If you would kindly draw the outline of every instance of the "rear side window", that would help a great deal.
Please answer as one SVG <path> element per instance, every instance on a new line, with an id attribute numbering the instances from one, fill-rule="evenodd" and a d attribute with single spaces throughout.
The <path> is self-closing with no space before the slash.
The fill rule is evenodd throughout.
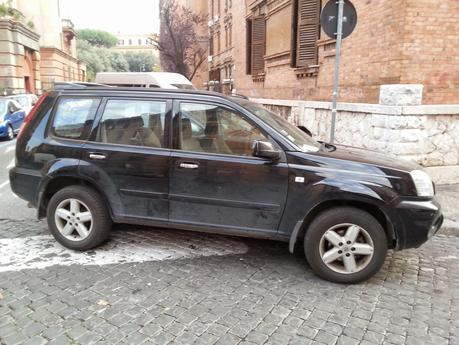
<path id="1" fill-rule="evenodd" d="M 85 127 L 87 123 L 93 120 L 100 102 L 100 99 L 92 98 L 64 98 L 59 101 L 54 117 L 52 128 L 52 133 L 57 137 L 73 139 L 82 139 Z"/>
<path id="2" fill-rule="evenodd" d="M 165 142 L 165 127 L 166 105 L 166 101 L 148 100 L 108 100 L 99 126 L 99 141 L 106 143 L 135 146 L 153 147 L 157 148 L 166 147 Z"/>

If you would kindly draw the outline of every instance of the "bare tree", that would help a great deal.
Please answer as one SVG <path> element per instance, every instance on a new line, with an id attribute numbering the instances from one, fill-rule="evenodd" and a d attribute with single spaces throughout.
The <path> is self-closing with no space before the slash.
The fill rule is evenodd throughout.
<path id="1" fill-rule="evenodd" d="M 197 14 L 193 12 L 188 8 L 180 5 L 174 0 L 160 0 L 160 36 L 153 41 L 160 53 L 160 59 L 162 70 L 166 71 L 179 73 L 185 75 L 188 79 L 192 80 L 199 68 L 207 57 L 207 38 L 199 36 L 200 27 L 206 20 L 206 16 L 202 14 Z"/>

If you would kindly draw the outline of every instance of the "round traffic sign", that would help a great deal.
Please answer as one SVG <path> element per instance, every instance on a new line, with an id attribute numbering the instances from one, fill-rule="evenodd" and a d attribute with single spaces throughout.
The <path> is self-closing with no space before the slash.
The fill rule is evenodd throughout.
<path id="1" fill-rule="evenodd" d="M 335 39 L 337 34 L 338 12 L 338 0 L 330 0 L 325 6 L 322 11 L 320 20 L 322 28 L 327 35 L 331 38 Z M 354 30 L 356 26 L 357 22 L 357 12 L 353 4 L 350 1 L 346 0 L 344 1 L 343 16 L 343 20 L 342 37 L 343 39 L 349 36 Z"/>

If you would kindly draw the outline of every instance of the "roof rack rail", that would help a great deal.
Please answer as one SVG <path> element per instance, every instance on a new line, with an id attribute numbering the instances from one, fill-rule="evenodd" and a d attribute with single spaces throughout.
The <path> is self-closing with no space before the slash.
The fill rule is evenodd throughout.
<path id="1" fill-rule="evenodd" d="M 233 94 L 228 95 L 231 97 L 242 98 L 248 100 L 249 100 L 249 96 L 248 98 L 247 96 L 240 94 L 235 93 Z"/>
<path id="2" fill-rule="evenodd" d="M 59 91 L 71 89 L 83 89 L 95 87 L 113 87 L 111 86 L 97 83 L 83 82 L 75 81 L 77 82 L 55 82 L 53 86 L 54 86 L 54 90 Z"/>

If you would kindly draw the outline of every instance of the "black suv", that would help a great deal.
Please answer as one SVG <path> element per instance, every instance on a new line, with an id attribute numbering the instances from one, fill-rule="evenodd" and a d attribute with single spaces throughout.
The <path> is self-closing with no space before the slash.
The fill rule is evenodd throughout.
<path id="1" fill-rule="evenodd" d="M 50 231 L 59 243 L 73 250 L 88 250 L 101 244 L 108 238 L 112 222 L 164 227 L 287 241 L 292 252 L 296 243 L 303 243 L 305 255 L 311 267 L 319 276 L 335 282 L 352 283 L 363 281 L 376 273 L 384 262 L 387 250 L 419 247 L 438 230 L 442 222 L 440 207 L 434 198 L 434 187 L 430 178 L 418 165 L 400 160 L 396 157 L 356 148 L 317 142 L 303 131 L 261 106 L 241 97 L 227 97 L 210 92 L 92 87 L 81 87 L 49 92 L 42 96 L 28 117 L 17 141 L 16 166 L 10 172 L 11 185 L 15 193 L 38 209 L 38 218 L 47 217 Z"/>

